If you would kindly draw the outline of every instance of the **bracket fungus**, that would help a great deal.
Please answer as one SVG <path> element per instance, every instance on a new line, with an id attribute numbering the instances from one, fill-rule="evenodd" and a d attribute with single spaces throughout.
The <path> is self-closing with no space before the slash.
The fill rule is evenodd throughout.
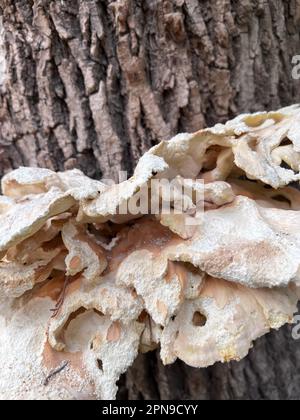
<path id="1" fill-rule="evenodd" d="M 177 358 L 194 367 L 206 367 L 218 362 L 238 361 L 246 356 L 257 338 L 292 321 L 300 295 L 300 192 L 297 186 L 300 179 L 300 106 L 293 106 L 276 112 L 242 115 L 229 122 L 191 134 L 181 134 L 154 147 L 142 157 L 132 177 L 128 180 L 114 185 L 90 179 L 78 170 L 55 173 L 47 169 L 20 168 L 4 176 L 0 201 L 0 358 L 2 368 L 0 378 L 0 399 L 112 399 L 116 397 L 118 379 L 131 365 L 138 354 L 158 349 L 164 364 L 174 363 Z M 173 184 L 174 189 L 166 195 L 167 185 L 166 181 Z M 142 207 L 142 197 L 148 202 L 147 212 Z M 181 211 L 177 210 L 181 197 L 185 201 Z M 163 211 L 166 201 L 170 206 L 170 212 Z M 155 181 L 162 182 L 157 190 Z"/>

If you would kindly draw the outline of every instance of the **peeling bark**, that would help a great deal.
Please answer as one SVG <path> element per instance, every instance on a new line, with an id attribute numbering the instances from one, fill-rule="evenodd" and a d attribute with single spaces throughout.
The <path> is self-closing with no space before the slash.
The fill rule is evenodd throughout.
<path id="1" fill-rule="evenodd" d="M 292 80 L 291 57 L 300 53 L 300 0 L 115 0 L 2 0 L 0 6 L 3 32 L 0 28 L 0 88 L 0 175 L 20 165 L 41 166 L 56 170 L 78 167 L 90 176 L 97 178 L 117 177 L 119 169 L 131 172 L 141 154 L 162 139 L 167 139 L 179 132 L 192 131 L 226 120 L 241 112 L 273 109 L 300 101 L 299 81 Z M 156 354 L 140 356 L 135 365 L 121 381 L 120 398 L 207 399 L 254 398 L 295 399 L 300 397 L 300 345 L 291 339 L 290 327 L 259 341 L 247 359 L 239 363 L 220 365 L 204 370 L 192 369 L 180 363 L 164 368 Z"/>

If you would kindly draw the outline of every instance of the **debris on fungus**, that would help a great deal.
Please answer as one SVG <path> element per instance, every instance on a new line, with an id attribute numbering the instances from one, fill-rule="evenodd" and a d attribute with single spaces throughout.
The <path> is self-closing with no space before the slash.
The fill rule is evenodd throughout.
<path id="1" fill-rule="evenodd" d="M 300 191 L 296 188 L 300 178 L 300 107 L 293 106 L 276 112 L 242 115 L 231 121 L 193 134 L 181 134 L 154 147 L 142 157 L 132 178 L 114 185 L 90 179 L 78 170 L 55 173 L 47 169 L 20 168 L 4 176 L 0 201 L 0 357 L 2 368 L 0 382 L 0 399 L 112 399 L 116 398 L 118 378 L 131 366 L 138 354 L 158 349 L 165 365 L 180 359 L 193 367 L 206 367 L 218 362 L 238 361 L 246 356 L 257 338 L 292 321 L 300 295 Z M 172 211 L 165 213 L 164 183 L 160 189 L 157 197 L 158 213 L 133 211 L 131 200 L 138 204 L 144 188 L 151 199 L 152 180 L 169 180 L 176 186 L 168 198 Z M 183 184 L 188 188 L 182 213 L 176 212 Z"/>

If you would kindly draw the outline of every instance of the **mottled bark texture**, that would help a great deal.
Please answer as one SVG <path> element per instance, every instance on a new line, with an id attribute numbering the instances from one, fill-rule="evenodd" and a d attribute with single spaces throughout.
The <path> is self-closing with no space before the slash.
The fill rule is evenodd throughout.
<path id="1" fill-rule="evenodd" d="M 116 177 L 120 169 L 131 172 L 139 156 L 154 144 L 179 132 L 190 131 L 225 120 L 241 112 L 275 108 L 300 101 L 300 82 L 291 79 L 291 57 L 300 53 L 300 0 L 13 0 L 0 0 L 0 90 L 0 175 L 20 165 L 42 166 L 57 170 L 79 167 L 92 177 Z M 300 344 L 291 339 L 291 332 L 288 328 L 260 340 L 245 361 L 226 365 L 218 365 L 205 370 L 192 369 L 180 363 L 163 368 L 156 353 L 139 357 L 133 368 L 120 381 L 120 398 L 206 399 L 253 398 L 300 398 Z"/>

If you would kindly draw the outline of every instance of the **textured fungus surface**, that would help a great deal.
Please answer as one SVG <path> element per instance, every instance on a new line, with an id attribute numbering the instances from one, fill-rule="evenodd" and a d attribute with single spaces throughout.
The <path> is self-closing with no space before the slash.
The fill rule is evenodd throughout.
<path id="1" fill-rule="evenodd" d="M 2 369 L 0 380 L 0 398 L 5 399 L 82 399 L 87 398 L 112 399 L 116 396 L 118 379 L 131 365 L 139 353 L 159 348 L 163 364 L 171 364 L 178 358 L 193 367 L 206 367 L 218 362 L 238 361 L 246 356 L 257 338 L 292 321 L 300 293 L 300 192 L 294 187 L 300 178 L 299 106 L 294 106 L 277 112 L 243 115 L 225 124 L 191 134 L 181 134 L 154 147 L 142 157 L 132 178 L 119 184 L 111 185 L 90 179 L 78 170 L 55 173 L 49 170 L 34 168 L 21 168 L 6 175 L 2 180 L 2 195 L 0 199 L 0 296 L 1 305 L 0 358 Z M 173 180 L 178 186 L 187 182 L 191 196 L 186 198 L 182 214 L 174 212 L 179 201 L 176 191 L 169 196 L 173 210 L 170 214 L 160 213 L 155 215 L 132 211 L 131 202 L 136 202 L 143 187 L 153 188 L 151 180 Z M 194 225 L 199 210 L 203 210 L 202 217 Z M 119 214 L 126 204 L 128 213 Z"/>

